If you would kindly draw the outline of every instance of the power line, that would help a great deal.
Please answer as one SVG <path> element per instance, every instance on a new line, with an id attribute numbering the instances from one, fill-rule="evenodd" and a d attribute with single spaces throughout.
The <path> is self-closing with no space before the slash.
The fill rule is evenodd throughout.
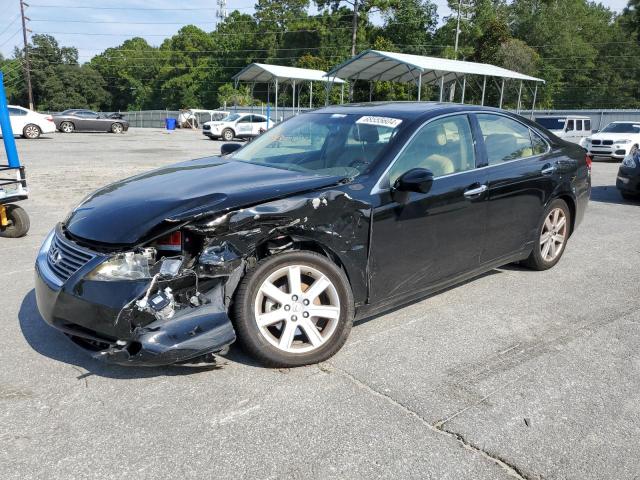
<path id="1" fill-rule="evenodd" d="M 0 32 L 0 37 L 20 18 L 20 13 L 18 13 L 6 26 L 6 28 Z"/>
<path id="2" fill-rule="evenodd" d="M 9 37 L 2 43 L 1 42 L 0 47 L 4 46 L 5 45 L 11 40 L 19 33 L 22 31 L 22 27 L 21 27 L 17 30 Z"/>

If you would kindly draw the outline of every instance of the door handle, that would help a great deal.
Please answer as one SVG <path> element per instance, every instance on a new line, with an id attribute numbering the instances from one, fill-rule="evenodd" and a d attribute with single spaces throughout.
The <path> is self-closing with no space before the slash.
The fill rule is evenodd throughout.
<path id="1" fill-rule="evenodd" d="M 471 198 L 479 195 L 485 192 L 488 188 L 486 184 L 478 186 L 479 187 L 469 189 L 464 192 L 464 196 L 468 198 Z"/>
<path id="2" fill-rule="evenodd" d="M 543 175 L 549 175 L 553 174 L 556 170 L 556 167 L 553 165 L 547 164 L 542 168 L 541 173 Z"/>

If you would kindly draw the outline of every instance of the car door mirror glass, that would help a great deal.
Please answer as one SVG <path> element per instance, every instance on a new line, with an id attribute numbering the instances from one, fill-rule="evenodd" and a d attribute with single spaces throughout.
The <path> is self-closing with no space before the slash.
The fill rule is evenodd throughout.
<path id="1" fill-rule="evenodd" d="M 224 156 L 232 153 L 236 151 L 242 147 L 242 145 L 237 143 L 226 143 L 221 146 L 221 155 Z"/>
<path id="2" fill-rule="evenodd" d="M 398 191 L 405 192 L 427 193 L 431 188 L 434 178 L 433 172 L 427 169 L 421 168 L 414 168 L 401 175 L 394 183 L 393 188 Z"/>

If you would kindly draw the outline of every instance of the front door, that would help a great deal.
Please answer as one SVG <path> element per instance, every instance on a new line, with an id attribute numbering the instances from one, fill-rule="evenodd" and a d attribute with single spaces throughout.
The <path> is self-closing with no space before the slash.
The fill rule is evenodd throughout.
<path id="1" fill-rule="evenodd" d="M 371 302 L 426 290 L 478 266 L 486 217 L 486 170 L 476 168 L 476 151 L 469 117 L 463 113 L 434 120 L 422 127 L 399 155 L 383 182 L 379 194 L 379 206 L 374 207 L 370 262 Z M 425 168 L 433 172 L 434 180 L 428 193 L 401 193 L 389 188 L 403 173 L 414 168 Z"/>

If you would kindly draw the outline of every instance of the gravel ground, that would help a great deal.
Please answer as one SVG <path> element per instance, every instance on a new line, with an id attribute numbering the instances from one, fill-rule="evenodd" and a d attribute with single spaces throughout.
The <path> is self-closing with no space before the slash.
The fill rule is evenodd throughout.
<path id="1" fill-rule="evenodd" d="M 57 134 L 35 141 L 17 140 L 22 160 L 27 168 L 31 198 L 23 204 L 31 216 L 32 229 L 25 239 L 0 239 L 3 303 L 0 315 L 0 474 L 3 479 L 112 478 L 258 478 L 575 479 L 640 478 L 640 305 L 637 300 L 640 281 L 640 203 L 623 202 L 614 187 L 617 163 L 594 163 L 592 200 L 585 219 L 556 269 L 541 273 L 508 266 L 404 308 L 358 323 L 340 354 L 324 364 L 296 369 L 265 370 L 233 347 L 219 370 L 200 370 L 173 368 L 139 369 L 107 367 L 91 359 L 42 321 L 34 304 L 33 261 L 44 235 L 86 194 L 105 183 L 161 165 L 218 152 L 220 144 L 204 138 L 198 132 L 131 129 L 127 134 Z M 0 163 L 7 163 L 1 148 Z"/>

